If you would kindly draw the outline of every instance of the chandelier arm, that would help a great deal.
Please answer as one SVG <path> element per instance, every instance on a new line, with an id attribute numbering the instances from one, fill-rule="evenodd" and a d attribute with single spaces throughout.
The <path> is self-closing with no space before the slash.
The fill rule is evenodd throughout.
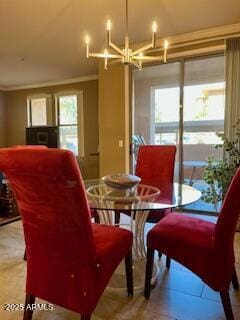
<path id="1" fill-rule="evenodd" d="M 122 62 L 122 58 L 118 58 L 120 59 L 112 60 L 112 61 L 108 63 L 108 65 L 112 65 L 117 63 Z"/>
<path id="2" fill-rule="evenodd" d="M 150 43 L 140 48 L 135 51 L 132 52 L 131 56 L 134 56 L 140 53 L 148 50 L 153 48 L 153 43 Z"/>
<path id="3" fill-rule="evenodd" d="M 131 64 L 132 64 L 139 69 L 143 69 L 142 68 L 141 64 L 134 61 L 132 61 Z"/>
<path id="4" fill-rule="evenodd" d="M 89 53 L 89 57 L 101 58 L 114 59 L 120 59 L 123 57 L 120 55 L 111 54 L 99 53 Z"/>
<path id="5" fill-rule="evenodd" d="M 110 40 L 109 47 L 113 49 L 117 52 L 122 56 L 124 56 L 124 55 L 121 49 L 112 42 Z"/>

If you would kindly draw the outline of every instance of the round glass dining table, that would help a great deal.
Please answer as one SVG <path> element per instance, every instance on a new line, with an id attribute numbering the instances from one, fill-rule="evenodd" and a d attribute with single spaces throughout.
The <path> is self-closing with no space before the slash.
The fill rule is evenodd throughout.
<path id="1" fill-rule="evenodd" d="M 84 180 L 84 182 L 89 203 L 91 209 L 96 211 L 99 217 L 101 223 L 111 225 L 117 225 L 120 227 L 126 228 L 132 231 L 134 235 L 133 249 L 134 267 L 134 278 L 136 281 L 136 263 L 142 265 L 140 273 L 141 283 L 139 286 L 134 286 L 142 289 L 143 287 L 144 273 L 146 256 L 145 235 L 146 233 L 145 226 L 149 213 L 153 211 L 157 211 L 166 209 L 179 208 L 197 201 L 201 196 L 201 192 L 191 186 L 175 183 L 167 187 L 169 196 L 164 198 L 161 194 L 162 191 L 152 186 L 139 184 L 132 188 L 126 190 L 113 188 L 108 186 L 100 179 Z M 152 281 L 155 282 L 158 272 L 157 264 L 155 264 L 155 270 Z M 120 220 L 115 217 L 120 215 L 120 213 L 122 218 Z"/>
<path id="2" fill-rule="evenodd" d="M 181 207 L 192 203 L 198 200 L 201 196 L 201 192 L 193 187 L 187 185 L 175 183 L 168 187 L 170 196 L 164 199 L 161 195 L 161 190 L 151 186 L 140 184 L 130 189 L 125 190 L 123 189 L 115 189 L 106 185 L 101 179 L 84 180 L 87 195 L 89 200 L 90 208 L 100 210 L 117 210 L 138 211 L 140 206 L 142 211 L 151 211 L 172 208 Z"/>

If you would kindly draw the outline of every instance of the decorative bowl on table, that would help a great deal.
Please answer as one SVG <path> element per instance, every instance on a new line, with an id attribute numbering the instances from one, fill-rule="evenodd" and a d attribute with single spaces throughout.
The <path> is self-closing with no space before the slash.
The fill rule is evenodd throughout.
<path id="1" fill-rule="evenodd" d="M 137 185 L 141 180 L 141 178 L 137 176 L 123 173 L 115 173 L 117 174 L 113 174 L 105 176 L 102 179 L 106 185 L 112 188 L 116 189 L 120 189 L 124 190 L 129 189 Z"/>

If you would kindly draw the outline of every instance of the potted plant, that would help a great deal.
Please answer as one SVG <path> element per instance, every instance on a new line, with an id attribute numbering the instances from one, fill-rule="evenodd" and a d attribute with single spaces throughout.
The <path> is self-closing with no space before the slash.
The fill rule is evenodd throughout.
<path id="1" fill-rule="evenodd" d="M 232 128 L 233 132 L 233 137 L 230 141 L 223 133 L 217 133 L 218 137 L 222 140 L 222 144 L 215 145 L 215 148 L 223 148 L 223 160 L 217 160 L 213 157 L 209 157 L 207 161 L 207 165 L 204 170 L 203 178 L 208 185 L 207 189 L 203 191 L 203 195 L 202 196 L 203 200 L 209 203 L 215 204 L 216 212 L 219 205 L 223 200 L 229 185 L 238 167 L 240 167 L 240 121 L 239 119 Z M 237 229 L 240 230 L 240 222 L 239 220 Z"/>

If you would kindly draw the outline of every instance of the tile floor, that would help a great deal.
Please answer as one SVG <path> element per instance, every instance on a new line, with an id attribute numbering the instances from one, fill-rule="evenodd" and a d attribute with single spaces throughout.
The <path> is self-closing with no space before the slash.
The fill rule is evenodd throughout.
<path id="1" fill-rule="evenodd" d="M 203 283 L 200 279 L 178 263 L 172 261 L 171 268 L 168 272 L 164 266 L 165 260 L 163 256 L 160 268 L 160 272 L 156 286 L 152 291 L 150 300 L 146 301 L 141 292 L 137 292 L 132 299 L 128 298 L 125 294 L 109 293 L 107 290 L 102 297 L 92 317 L 93 320 L 104 320 L 108 319 L 119 320 L 169 320 L 173 319 L 184 320 L 216 320 L 225 319 L 219 296 Z M 24 303 L 24 295 L 26 264 L 23 260 L 24 246 L 23 235 L 20 221 L 16 222 L 0 228 L 0 320 L 18 320 L 22 319 L 22 311 L 4 311 L 4 303 Z M 39 311 L 34 313 L 33 320 L 71 320 L 80 319 L 79 315 L 59 307 L 55 306 L 53 311 Z M 240 292 L 235 292 L 231 287 L 231 299 L 236 320 L 240 318 Z M 235 241 L 236 263 L 237 271 L 240 279 L 240 233 L 236 233 Z M 37 299 L 37 303 L 44 302 Z"/>

